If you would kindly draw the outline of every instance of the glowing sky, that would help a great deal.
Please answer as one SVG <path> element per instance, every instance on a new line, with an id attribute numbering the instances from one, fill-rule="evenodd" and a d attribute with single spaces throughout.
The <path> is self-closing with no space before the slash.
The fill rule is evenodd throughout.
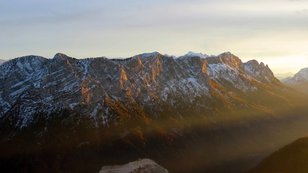
<path id="1" fill-rule="evenodd" d="M 189 51 L 202 52 L 208 54 L 217 54 L 228 51 L 240 57 L 244 61 L 255 59 L 262 61 L 269 65 L 275 73 L 295 72 L 304 67 L 308 67 L 308 0 L 168 0 L 0 0 L 0 59 L 8 59 L 24 55 L 34 54 L 51 57 L 59 51 L 78 58 L 99 56 L 116 57 L 128 57 L 140 53 L 158 51 L 164 54 L 181 55 Z"/>

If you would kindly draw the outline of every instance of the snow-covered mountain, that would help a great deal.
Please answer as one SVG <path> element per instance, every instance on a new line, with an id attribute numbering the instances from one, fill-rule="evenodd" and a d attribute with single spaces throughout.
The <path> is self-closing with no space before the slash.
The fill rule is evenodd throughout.
<path id="1" fill-rule="evenodd" d="M 119 122 L 121 118 L 133 115 L 145 118 L 157 118 L 168 111 L 178 115 L 185 114 L 187 110 L 195 112 L 210 112 L 218 106 L 222 108 L 234 105 L 245 105 L 240 99 L 236 99 L 238 93 L 253 93 L 263 89 L 267 86 L 279 86 L 280 82 L 275 78 L 269 67 L 254 60 L 244 63 L 239 58 L 228 52 L 215 56 L 210 56 L 191 53 L 177 58 L 166 56 L 155 52 L 137 55 L 126 59 L 110 59 L 103 57 L 97 58 L 77 59 L 58 53 L 51 59 L 38 56 L 29 56 L 13 59 L 0 66 L 0 118 L 2 122 L 9 121 L 14 128 L 23 128 L 35 124 L 40 117 L 45 120 L 50 119 L 53 114 L 65 110 L 77 113 L 93 122 L 93 126 L 100 127 Z"/>
<path id="2" fill-rule="evenodd" d="M 287 78 L 282 80 L 282 82 L 298 90 L 299 91 L 306 93 L 308 93 L 308 68 L 303 68 L 305 69 L 302 69 L 292 77 Z"/>

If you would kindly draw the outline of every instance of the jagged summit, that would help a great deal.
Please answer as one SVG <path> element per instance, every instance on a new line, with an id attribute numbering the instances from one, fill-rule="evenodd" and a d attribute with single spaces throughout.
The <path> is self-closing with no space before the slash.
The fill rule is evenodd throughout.
<path id="1" fill-rule="evenodd" d="M 62 53 L 56 53 L 54 56 L 54 58 L 63 58 L 68 57 L 66 54 Z"/>
<path id="2" fill-rule="evenodd" d="M 224 52 L 218 55 L 219 56 L 236 56 L 229 51 L 225 51 L 227 52 Z"/>
<path id="3" fill-rule="evenodd" d="M 162 56 L 162 54 L 156 51 L 155 52 L 147 53 L 145 53 L 134 56 L 135 57 L 147 58 L 151 57 Z"/>
<path id="4" fill-rule="evenodd" d="M 71 60 L 75 59 L 76 61 L 76 59 L 66 55 L 67 54 L 60 53 L 56 53 L 53 58 L 53 60 L 60 61 L 64 61 Z"/>
<path id="5" fill-rule="evenodd" d="M 246 62 L 246 64 L 250 64 L 252 66 L 258 66 L 259 64 L 259 62 L 257 60 L 253 59 L 254 60 L 250 60 Z"/>
<path id="6" fill-rule="evenodd" d="M 190 51 L 188 53 L 183 56 L 184 57 L 197 57 L 204 58 L 204 59 L 208 57 L 208 55 L 206 54 L 201 53 L 197 53 Z"/>
<path id="7" fill-rule="evenodd" d="M 261 68 L 265 68 L 269 70 L 270 70 L 269 66 L 266 64 L 265 66 L 264 62 L 259 62 L 256 60 L 250 60 L 245 63 L 245 64 L 249 65 L 253 67 L 257 67 L 260 66 Z"/>

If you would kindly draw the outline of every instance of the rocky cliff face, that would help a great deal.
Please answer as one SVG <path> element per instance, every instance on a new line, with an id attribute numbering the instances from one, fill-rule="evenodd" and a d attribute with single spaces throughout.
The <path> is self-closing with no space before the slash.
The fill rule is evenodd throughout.
<path id="1" fill-rule="evenodd" d="M 157 118 L 163 113 L 170 112 L 180 115 L 188 109 L 197 112 L 211 111 L 219 107 L 225 107 L 236 105 L 239 101 L 233 97 L 239 93 L 251 93 L 263 90 L 265 86 L 280 86 L 279 82 L 267 66 L 254 60 L 244 63 L 237 57 L 228 52 L 217 56 L 210 56 L 191 53 L 177 58 L 163 55 L 155 52 L 139 55 L 125 59 L 108 59 L 103 57 L 99 58 L 77 59 L 58 53 L 51 59 L 35 56 L 28 56 L 14 59 L 0 66 L 0 118 L 2 122 L 10 122 L 11 126 L 18 129 L 30 126 L 37 122 L 38 115 L 44 115 L 42 119 L 49 119 L 52 114 L 66 110 L 77 112 L 83 116 L 88 118 L 93 122 L 93 126 L 107 126 L 113 123 L 117 123 L 121 117 L 130 116 Z"/>

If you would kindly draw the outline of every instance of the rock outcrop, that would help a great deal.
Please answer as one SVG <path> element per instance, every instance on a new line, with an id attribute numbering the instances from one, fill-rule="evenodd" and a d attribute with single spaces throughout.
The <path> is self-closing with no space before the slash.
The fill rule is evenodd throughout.
<path id="1" fill-rule="evenodd" d="M 101 173 L 168 173 L 168 170 L 167 170 L 159 165 L 153 161 L 149 159 L 143 159 L 137 161 L 131 162 L 127 164 L 118 166 L 105 166 L 98 172 Z"/>

